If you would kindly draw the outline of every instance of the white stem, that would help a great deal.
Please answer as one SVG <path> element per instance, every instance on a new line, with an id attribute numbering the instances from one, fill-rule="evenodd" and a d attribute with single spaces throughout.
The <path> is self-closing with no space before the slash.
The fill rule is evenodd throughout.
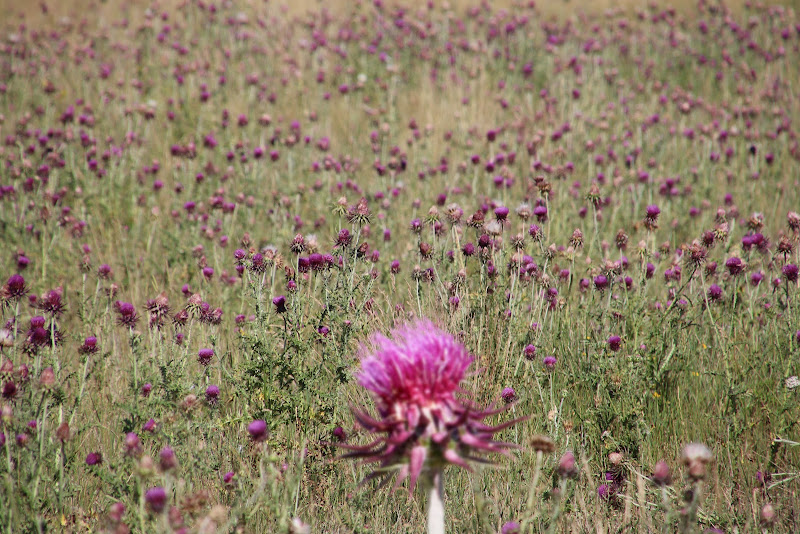
<path id="1" fill-rule="evenodd" d="M 441 471 L 438 471 L 433 474 L 433 482 L 430 489 L 429 499 L 428 520 L 428 534 L 445 534 L 445 516 L 443 496 L 443 476 Z"/>

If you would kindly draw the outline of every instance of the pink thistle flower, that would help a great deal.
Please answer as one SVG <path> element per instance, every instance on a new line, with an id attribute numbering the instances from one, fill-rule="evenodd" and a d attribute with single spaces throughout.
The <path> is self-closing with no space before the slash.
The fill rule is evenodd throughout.
<path id="1" fill-rule="evenodd" d="M 504 411 L 506 407 L 479 409 L 469 401 L 456 397 L 462 390 L 458 387 L 473 359 L 465 346 L 427 320 L 418 320 L 393 330 L 391 339 L 379 333 L 373 335 L 368 346 L 361 347 L 361 370 L 357 377 L 358 382 L 373 394 L 379 418 L 373 418 L 364 411 L 353 408 L 354 415 L 361 426 L 378 437 L 368 445 L 360 446 L 341 443 L 337 445 L 352 451 L 344 458 L 362 458 L 364 463 L 380 464 L 364 481 L 381 476 L 383 485 L 396 473 L 397 477 L 396 488 L 409 477 L 409 492 L 413 491 L 420 476 L 424 473 L 435 480 L 448 463 L 471 470 L 467 460 L 485 462 L 479 455 L 486 453 L 505 453 L 516 445 L 492 440 L 494 434 L 521 421 L 517 419 L 495 426 L 488 426 L 482 421 L 487 417 Z"/>

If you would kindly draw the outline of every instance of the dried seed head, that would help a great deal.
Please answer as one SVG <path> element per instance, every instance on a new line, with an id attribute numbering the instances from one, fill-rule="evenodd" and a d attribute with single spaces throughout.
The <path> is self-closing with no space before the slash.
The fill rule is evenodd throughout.
<path id="1" fill-rule="evenodd" d="M 549 454 L 555 451 L 555 443 L 552 439 L 547 436 L 543 435 L 534 435 L 531 439 L 531 448 L 536 451 L 541 452 L 545 454 Z"/>

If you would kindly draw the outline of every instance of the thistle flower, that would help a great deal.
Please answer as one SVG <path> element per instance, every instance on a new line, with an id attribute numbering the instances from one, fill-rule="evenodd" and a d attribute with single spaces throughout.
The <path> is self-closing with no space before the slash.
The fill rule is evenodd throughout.
<path id="1" fill-rule="evenodd" d="M 247 430 L 250 435 L 251 439 L 256 442 L 262 442 L 266 440 L 269 434 L 267 426 L 265 420 L 254 420 L 248 425 Z"/>
<path id="2" fill-rule="evenodd" d="M 166 506 L 167 496 L 165 489 L 162 487 L 155 487 L 148 490 L 145 494 L 145 502 L 148 508 L 152 513 L 157 514 L 163 512 Z"/>
<path id="3" fill-rule="evenodd" d="M 788 264 L 783 266 L 782 273 L 786 278 L 789 282 L 796 283 L 798 280 L 798 266 L 794 264 Z"/>
<path id="4" fill-rule="evenodd" d="M 688 473 L 690 478 L 695 481 L 703 479 L 706 473 L 706 465 L 714 460 L 712 452 L 703 444 L 699 443 L 690 443 L 683 448 L 682 458 L 682 462 L 688 469 Z"/>
<path id="5" fill-rule="evenodd" d="M 138 318 L 135 308 L 132 303 L 117 301 L 113 304 L 115 309 L 119 315 L 117 321 L 119 325 L 131 328 L 135 328 Z"/>
<path id="6" fill-rule="evenodd" d="M 725 264 L 731 276 L 737 276 L 743 272 L 746 267 L 744 262 L 739 258 L 734 256 L 726 260 Z"/>
<path id="7" fill-rule="evenodd" d="M 504 453 L 515 445 L 492 440 L 494 434 L 516 423 L 519 419 L 491 427 L 482 422 L 486 417 L 502 412 L 504 408 L 479 409 L 470 402 L 455 397 L 460 391 L 459 385 L 473 359 L 466 348 L 451 335 L 442 331 L 427 320 L 420 320 L 393 330 L 392 339 L 376 333 L 371 339 L 369 346 L 362 346 L 361 370 L 357 377 L 359 383 L 373 394 L 379 418 L 373 418 L 361 409 L 352 409 L 360 426 L 379 437 L 366 446 L 339 444 L 350 451 L 344 458 L 362 458 L 364 463 L 377 463 L 379 467 L 364 480 L 382 476 L 384 483 L 397 473 L 396 487 L 409 477 L 409 492 L 413 491 L 420 476 L 424 473 L 435 478 L 447 463 L 470 469 L 468 460 L 481 461 L 480 454 L 495 452 Z"/>
<path id="8" fill-rule="evenodd" d="M 7 300 L 19 300 L 27 294 L 28 290 L 24 279 L 21 275 L 15 274 L 10 277 L 5 285 L 0 290 L 0 298 Z"/>
<path id="9" fill-rule="evenodd" d="M 79 354 L 85 355 L 92 354 L 96 353 L 98 349 L 97 344 L 97 338 L 94 336 L 88 336 L 85 340 L 82 346 L 78 350 Z"/>
<path id="10" fill-rule="evenodd" d="M 656 464 L 653 471 L 652 480 L 653 484 L 657 486 L 666 486 L 671 484 L 671 477 L 670 470 L 668 464 L 663 460 L 659 460 Z"/>
<path id="11" fill-rule="evenodd" d="M 273 304 L 275 307 L 277 313 L 284 313 L 287 311 L 286 306 L 286 300 L 285 296 L 281 295 L 273 298 Z"/>
<path id="12" fill-rule="evenodd" d="M 177 459 L 174 452 L 172 448 L 167 445 L 163 447 L 159 454 L 159 466 L 163 473 L 171 470 L 175 468 L 178 464 Z"/>
<path id="13" fill-rule="evenodd" d="M 209 365 L 214 355 L 214 350 L 210 348 L 203 348 L 198 351 L 198 360 L 201 365 L 205 366 Z"/>
<path id="14" fill-rule="evenodd" d="M 559 461 L 557 471 L 560 477 L 565 479 L 568 478 L 577 478 L 579 471 L 573 451 L 566 451 Z"/>
<path id="15" fill-rule="evenodd" d="M 517 400 L 517 396 L 515 390 L 510 387 L 505 387 L 501 393 L 501 397 L 506 404 L 512 403 Z"/>
<path id="16" fill-rule="evenodd" d="M 210 405 L 216 405 L 219 400 L 220 390 L 218 386 L 212 384 L 207 387 L 205 394 L 206 402 Z"/>

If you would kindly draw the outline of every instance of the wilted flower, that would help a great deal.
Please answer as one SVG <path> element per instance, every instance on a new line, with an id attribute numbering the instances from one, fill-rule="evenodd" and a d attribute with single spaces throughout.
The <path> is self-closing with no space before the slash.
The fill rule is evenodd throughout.
<path id="1" fill-rule="evenodd" d="M 363 446 L 339 444 L 352 451 L 343 457 L 362 458 L 365 463 L 379 463 L 378 468 L 366 478 L 384 477 L 386 482 L 396 472 L 398 485 L 408 477 L 410 482 L 409 492 L 413 490 L 421 474 L 437 475 L 448 462 L 469 469 L 468 460 L 476 459 L 475 454 L 505 451 L 514 445 L 492 440 L 494 434 L 518 422 L 513 420 L 494 427 L 485 425 L 482 420 L 504 409 L 478 409 L 471 402 L 456 398 L 460 383 L 473 359 L 466 348 L 451 335 L 439 329 L 426 319 L 395 328 L 390 338 L 378 333 L 371 338 L 369 346 L 362 346 L 361 372 L 357 376 L 359 383 L 373 394 L 379 418 L 373 418 L 363 410 L 353 409 L 354 415 L 361 426 L 378 437 L 371 443 Z"/>
<path id="2" fill-rule="evenodd" d="M 555 444 L 553 440 L 549 437 L 544 435 L 534 435 L 531 439 L 531 448 L 536 451 L 541 452 L 545 454 L 549 454 L 555 451 Z"/>
<path id="3" fill-rule="evenodd" d="M 775 509 L 771 503 L 767 502 L 763 506 L 760 513 L 760 522 L 763 528 L 767 528 L 771 527 L 775 521 Z"/>
<path id="4" fill-rule="evenodd" d="M 790 390 L 793 390 L 799 387 L 800 387 L 800 378 L 797 377 L 799 376 L 789 376 L 785 381 L 785 387 Z"/>
<path id="5" fill-rule="evenodd" d="M 311 534 L 311 526 L 304 522 L 299 518 L 294 518 L 291 523 L 289 527 L 289 534 Z"/>
<path id="6" fill-rule="evenodd" d="M 47 367 L 41 371 L 39 382 L 40 386 L 47 388 L 51 388 L 55 383 L 55 374 L 52 367 Z"/>
<path id="7" fill-rule="evenodd" d="M 713 460 L 713 454 L 704 444 L 698 443 L 690 443 L 683 449 L 682 460 L 683 464 L 688 467 L 689 473 L 689 477 L 695 480 L 702 480 L 705 476 L 705 466 Z"/>

